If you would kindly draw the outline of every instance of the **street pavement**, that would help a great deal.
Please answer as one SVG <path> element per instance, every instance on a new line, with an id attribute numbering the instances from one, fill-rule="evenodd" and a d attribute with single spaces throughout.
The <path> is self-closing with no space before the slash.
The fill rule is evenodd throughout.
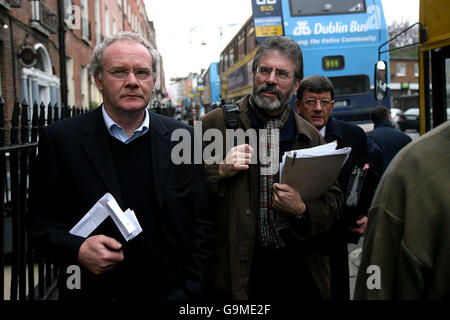
<path id="1" fill-rule="evenodd" d="M 355 284 L 359 266 L 361 259 L 362 246 L 363 244 L 364 239 L 363 237 L 359 240 L 358 244 L 348 244 L 349 259 L 348 264 L 349 262 L 349 269 L 350 289 L 350 299 L 353 300 Z"/>

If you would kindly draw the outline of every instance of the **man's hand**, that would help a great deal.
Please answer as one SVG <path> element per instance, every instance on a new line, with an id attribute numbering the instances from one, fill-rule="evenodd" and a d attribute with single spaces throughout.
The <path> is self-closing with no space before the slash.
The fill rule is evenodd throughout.
<path id="1" fill-rule="evenodd" d="M 98 275 L 112 269 L 125 258 L 121 249 L 121 243 L 112 238 L 102 235 L 95 235 L 97 236 L 88 237 L 82 244 L 78 253 L 78 260 L 86 269 Z"/>
<path id="2" fill-rule="evenodd" d="M 249 144 L 244 144 L 231 148 L 225 158 L 219 165 L 219 174 L 220 178 L 224 178 L 233 176 L 239 171 L 244 170 L 248 170 L 250 162 L 254 152 L 253 148 Z"/>
<path id="3" fill-rule="evenodd" d="M 272 195 L 273 199 L 273 208 L 279 211 L 283 212 L 292 216 L 297 217 L 303 214 L 306 210 L 306 206 L 302 199 L 302 198 L 298 191 L 286 184 L 273 183 L 273 191 Z"/>
<path id="4" fill-rule="evenodd" d="M 367 227 L 367 223 L 368 219 L 366 216 L 364 216 L 355 222 L 359 226 L 355 228 L 354 228 L 347 226 L 348 230 L 353 233 L 357 234 L 359 237 L 363 236 Z"/>

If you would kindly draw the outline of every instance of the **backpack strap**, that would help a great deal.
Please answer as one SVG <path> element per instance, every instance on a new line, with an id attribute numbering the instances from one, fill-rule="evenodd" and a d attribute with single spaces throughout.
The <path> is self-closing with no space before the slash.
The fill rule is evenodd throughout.
<path id="1" fill-rule="evenodd" d="M 226 128 L 231 129 L 235 129 L 238 127 L 239 121 L 239 116 L 240 110 L 238 106 L 234 104 L 221 104 L 220 106 L 223 110 L 224 116 L 224 120 Z"/>

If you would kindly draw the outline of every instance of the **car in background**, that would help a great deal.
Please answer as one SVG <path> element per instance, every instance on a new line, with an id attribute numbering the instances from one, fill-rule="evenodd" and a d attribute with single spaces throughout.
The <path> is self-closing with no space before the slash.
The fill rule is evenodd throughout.
<path id="1" fill-rule="evenodd" d="M 398 108 L 391 108 L 390 111 L 390 115 L 392 124 L 398 129 L 398 125 L 397 122 L 400 116 L 403 114 L 403 110 L 402 110 Z"/>
<path id="2" fill-rule="evenodd" d="M 411 108 L 407 110 L 400 115 L 397 123 L 398 128 L 402 131 L 409 130 L 407 129 L 412 129 L 418 131 L 420 131 L 420 123 L 419 108 Z M 447 116 L 447 120 L 450 120 L 450 108 L 446 109 Z M 433 116 L 431 112 L 431 117 Z"/>
<path id="3" fill-rule="evenodd" d="M 402 113 L 401 116 L 400 114 L 396 123 L 398 128 L 402 131 L 409 130 L 407 129 L 412 129 L 414 130 L 419 131 L 420 125 L 419 119 L 420 117 L 419 108 L 410 108 Z"/>

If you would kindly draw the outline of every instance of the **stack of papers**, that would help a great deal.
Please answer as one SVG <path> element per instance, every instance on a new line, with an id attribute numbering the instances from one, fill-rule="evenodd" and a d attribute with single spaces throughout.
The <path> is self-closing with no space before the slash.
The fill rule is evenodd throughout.
<path id="1" fill-rule="evenodd" d="M 127 209 L 124 213 L 121 209 L 114 197 L 110 193 L 106 193 L 86 214 L 70 231 L 71 234 L 86 238 L 109 216 L 110 216 L 127 242 L 132 239 L 140 233 L 142 229 L 133 210 Z"/>
<path id="2" fill-rule="evenodd" d="M 347 160 L 351 151 L 350 147 L 343 148 L 335 150 L 338 142 L 334 141 L 327 144 L 321 145 L 316 147 L 304 149 L 292 150 L 284 154 L 280 166 L 280 182 L 287 184 L 296 189 L 301 195 L 303 200 L 313 200 L 318 198 L 335 183 L 342 167 Z"/>

